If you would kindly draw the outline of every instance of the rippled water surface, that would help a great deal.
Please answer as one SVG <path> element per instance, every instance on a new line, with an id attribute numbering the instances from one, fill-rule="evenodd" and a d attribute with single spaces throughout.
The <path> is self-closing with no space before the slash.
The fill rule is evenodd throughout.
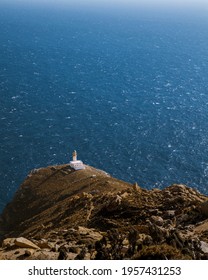
<path id="1" fill-rule="evenodd" d="M 131 182 L 136 182 L 144 188 L 163 187 L 173 183 L 183 183 L 196 188 L 207 195 L 208 161 L 208 135 L 207 131 L 208 113 L 208 22 L 202 17 L 177 17 L 151 16 L 143 13 L 130 16 L 74 10 L 63 11 L 38 9 L 2 8 L 0 12 L 0 183 L 0 209 L 9 201 L 20 184 L 31 169 L 56 164 L 69 162 L 72 151 L 76 149 L 80 158 L 86 163 L 102 169 L 119 178 Z"/>

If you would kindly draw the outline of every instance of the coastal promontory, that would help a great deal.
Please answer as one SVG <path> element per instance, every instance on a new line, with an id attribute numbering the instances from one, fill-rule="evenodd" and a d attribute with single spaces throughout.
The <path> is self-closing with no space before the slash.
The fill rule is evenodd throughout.
<path id="1" fill-rule="evenodd" d="M 184 185 L 174 184 L 163 189 L 155 189 L 149 190 L 139 187 L 137 183 L 131 184 L 114 178 L 104 171 L 85 165 L 83 170 L 75 170 L 68 164 L 32 170 L 17 191 L 13 199 L 5 208 L 0 218 L 0 259 L 41 259 L 66 259 L 70 260 L 77 259 L 202 259 L 208 259 L 208 197 L 191 188 Z"/>

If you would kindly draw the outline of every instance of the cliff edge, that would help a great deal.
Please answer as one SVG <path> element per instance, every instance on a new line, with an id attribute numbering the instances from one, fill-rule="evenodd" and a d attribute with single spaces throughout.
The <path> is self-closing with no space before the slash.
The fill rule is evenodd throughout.
<path id="1" fill-rule="evenodd" d="M 1 242 L 0 253 L 0 259 L 208 259 L 208 197 L 189 187 L 175 184 L 162 190 L 157 189 L 149 190 L 140 188 L 137 184 L 133 185 L 116 179 L 105 172 L 86 165 L 85 169 L 76 171 L 68 165 L 61 165 L 33 170 L 27 177 L 16 193 L 12 201 L 5 208 L 0 218 L 0 238 Z"/>

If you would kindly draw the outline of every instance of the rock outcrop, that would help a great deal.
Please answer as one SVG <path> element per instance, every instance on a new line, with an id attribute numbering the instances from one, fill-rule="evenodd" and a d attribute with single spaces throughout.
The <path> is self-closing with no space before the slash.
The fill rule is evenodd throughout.
<path id="1" fill-rule="evenodd" d="M 62 165 L 39 169 L 31 172 L 20 187 L 11 203 L 5 208 L 0 218 L 0 236 L 1 240 L 0 259 L 141 259 L 208 259 L 208 220 L 207 209 L 208 197 L 189 187 L 175 184 L 162 190 L 156 189 L 150 190 L 142 189 L 136 184 L 132 185 L 114 178 L 102 171 L 88 166 L 83 170 L 75 171 L 67 165 Z"/>

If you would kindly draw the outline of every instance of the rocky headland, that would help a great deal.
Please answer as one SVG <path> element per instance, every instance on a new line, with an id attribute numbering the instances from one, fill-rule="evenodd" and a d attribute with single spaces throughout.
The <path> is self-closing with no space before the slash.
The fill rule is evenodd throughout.
<path id="1" fill-rule="evenodd" d="M 131 184 L 115 179 L 105 172 L 86 165 L 84 170 L 75 171 L 68 165 L 62 165 L 32 170 L 16 193 L 13 199 L 5 208 L 0 218 L 0 259 L 35 259 L 39 260 L 50 259 L 134 259 L 208 259 L 208 197 L 191 188 L 184 185 L 174 184 L 162 190 L 157 189 L 147 190 L 140 187 L 136 184 Z"/>

